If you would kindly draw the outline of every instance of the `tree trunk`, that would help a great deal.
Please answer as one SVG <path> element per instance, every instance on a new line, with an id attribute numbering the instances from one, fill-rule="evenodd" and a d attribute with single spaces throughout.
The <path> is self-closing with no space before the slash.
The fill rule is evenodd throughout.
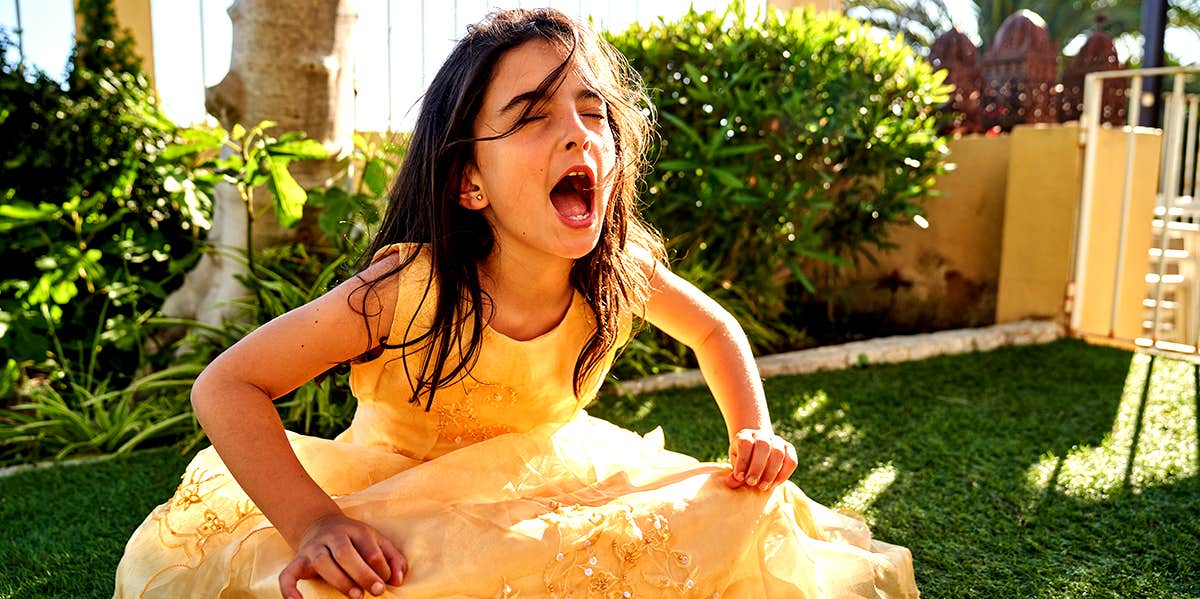
<path id="1" fill-rule="evenodd" d="M 351 36 L 358 15 L 357 0 L 236 0 L 228 11 L 232 24 L 232 55 L 230 71 L 220 83 L 206 90 L 206 108 L 228 131 L 238 122 L 248 129 L 266 119 L 279 124 L 268 132 L 274 136 L 291 131 L 302 131 L 325 146 L 332 158 L 324 161 L 296 161 L 288 169 L 303 188 L 329 186 L 336 173 L 336 162 L 353 150 L 354 63 Z M 237 315 L 231 302 L 248 294 L 236 276 L 246 274 L 244 259 L 247 244 L 245 207 L 235 187 L 222 183 L 215 191 L 213 224 L 209 239 L 215 251 L 207 253 L 186 277 L 183 285 L 167 299 L 162 309 L 165 316 L 188 318 L 219 327 Z M 308 214 L 297 229 L 282 229 L 276 222 L 270 194 L 264 187 L 253 191 L 254 207 L 253 244 L 255 249 L 296 240 L 311 241 L 315 221 Z"/>

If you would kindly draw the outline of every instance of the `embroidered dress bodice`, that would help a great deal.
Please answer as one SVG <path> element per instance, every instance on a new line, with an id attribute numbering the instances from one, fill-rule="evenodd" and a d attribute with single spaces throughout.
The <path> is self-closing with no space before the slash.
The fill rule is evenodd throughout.
<path id="1" fill-rule="evenodd" d="M 596 393 L 603 379 L 599 373 L 586 382 L 582 399 L 574 397 L 573 378 L 575 362 L 594 326 L 590 310 L 577 292 L 563 318 L 552 329 L 532 339 L 519 342 L 485 325 L 482 336 L 482 346 L 467 378 L 439 390 L 426 413 L 424 398 L 416 405 L 412 401 L 416 375 L 426 354 L 419 349 L 388 349 L 375 359 L 351 367 L 350 385 L 359 403 L 352 425 L 337 440 L 383 448 L 420 460 L 432 459 L 469 444 L 512 432 L 526 432 L 539 425 L 569 422 Z M 401 276 L 409 283 L 402 284 L 391 328 L 393 337 L 409 330 L 424 330 L 432 319 L 429 308 L 433 303 L 425 291 L 430 269 L 427 253 L 422 251 Z M 379 252 L 376 261 L 391 252 L 407 252 L 416 249 L 396 244 Z M 598 372 L 605 372 L 612 358 L 610 354 Z M 629 318 L 625 319 L 623 333 L 629 330 Z"/>

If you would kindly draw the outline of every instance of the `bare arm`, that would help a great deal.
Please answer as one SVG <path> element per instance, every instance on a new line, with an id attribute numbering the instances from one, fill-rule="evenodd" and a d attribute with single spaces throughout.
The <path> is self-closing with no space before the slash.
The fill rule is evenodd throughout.
<path id="1" fill-rule="evenodd" d="M 744 483 L 766 489 L 785 481 L 794 470 L 797 462 L 794 446 L 773 432 L 762 385 L 747 338 L 737 321 L 713 299 L 663 266 L 651 263 L 647 256 L 643 264 L 651 274 L 652 291 L 645 308 L 645 319 L 692 349 L 696 356 L 702 373 L 723 415 L 729 436 L 732 467 L 730 486 L 739 487 Z"/>
<path id="2" fill-rule="evenodd" d="M 306 472 L 292 450 L 272 401 L 296 388 L 335 365 L 376 347 L 389 330 L 396 301 L 396 276 L 380 282 L 366 297 L 366 322 L 361 313 L 365 290 L 360 290 L 364 277 L 376 277 L 395 265 L 397 256 L 391 255 L 312 302 L 279 317 L 255 330 L 216 358 L 197 379 L 192 391 L 192 402 L 198 419 L 226 466 L 252 500 L 291 546 L 300 551 L 315 522 L 340 520 L 343 513 Z M 364 575 L 352 564 L 338 569 L 356 580 Z M 335 573 L 322 578 L 339 587 Z M 386 581 L 391 570 L 385 567 L 380 575 Z M 371 569 L 381 572 L 373 563 Z"/>

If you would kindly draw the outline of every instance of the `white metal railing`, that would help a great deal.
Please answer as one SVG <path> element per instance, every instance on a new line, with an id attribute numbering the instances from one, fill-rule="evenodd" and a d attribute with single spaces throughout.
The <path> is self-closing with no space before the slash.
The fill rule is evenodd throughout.
<path id="1" fill-rule="evenodd" d="M 1108 337 L 1116 338 L 1118 314 L 1127 309 L 1143 310 L 1142 336 L 1129 340 L 1140 346 L 1175 352 L 1200 353 L 1200 199 L 1194 195 L 1200 185 L 1197 163 L 1197 118 L 1200 111 L 1200 97 L 1186 95 L 1186 81 L 1200 74 L 1200 67 L 1168 67 L 1160 68 L 1098 72 L 1086 75 L 1080 134 L 1085 147 L 1082 187 L 1076 230 L 1071 283 L 1067 292 L 1071 331 L 1080 331 L 1083 302 L 1106 291 L 1088 288 L 1087 274 L 1095 187 L 1103 83 L 1110 79 L 1128 79 L 1127 144 L 1111 302 Z M 1138 133 L 1146 130 L 1136 126 L 1144 107 L 1152 104 L 1153 98 L 1143 91 L 1143 79 L 1152 76 L 1171 77 L 1171 90 L 1162 95 L 1162 150 L 1158 173 L 1154 214 L 1131 219 L 1130 215 Z M 1147 294 L 1139 306 L 1121 306 L 1121 286 L 1130 226 L 1150 226 L 1155 236 L 1148 255 Z"/>

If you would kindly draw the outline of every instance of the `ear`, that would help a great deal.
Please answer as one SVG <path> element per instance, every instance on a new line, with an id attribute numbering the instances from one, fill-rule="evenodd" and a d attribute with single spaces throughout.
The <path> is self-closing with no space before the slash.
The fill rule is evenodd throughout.
<path id="1" fill-rule="evenodd" d="M 481 210 L 489 205 L 488 199 L 484 196 L 478 171 L 473 164 L 468 164 L 464 169 L 460 185 L 459 204 L 463 207 L 469 210 Z"/>

